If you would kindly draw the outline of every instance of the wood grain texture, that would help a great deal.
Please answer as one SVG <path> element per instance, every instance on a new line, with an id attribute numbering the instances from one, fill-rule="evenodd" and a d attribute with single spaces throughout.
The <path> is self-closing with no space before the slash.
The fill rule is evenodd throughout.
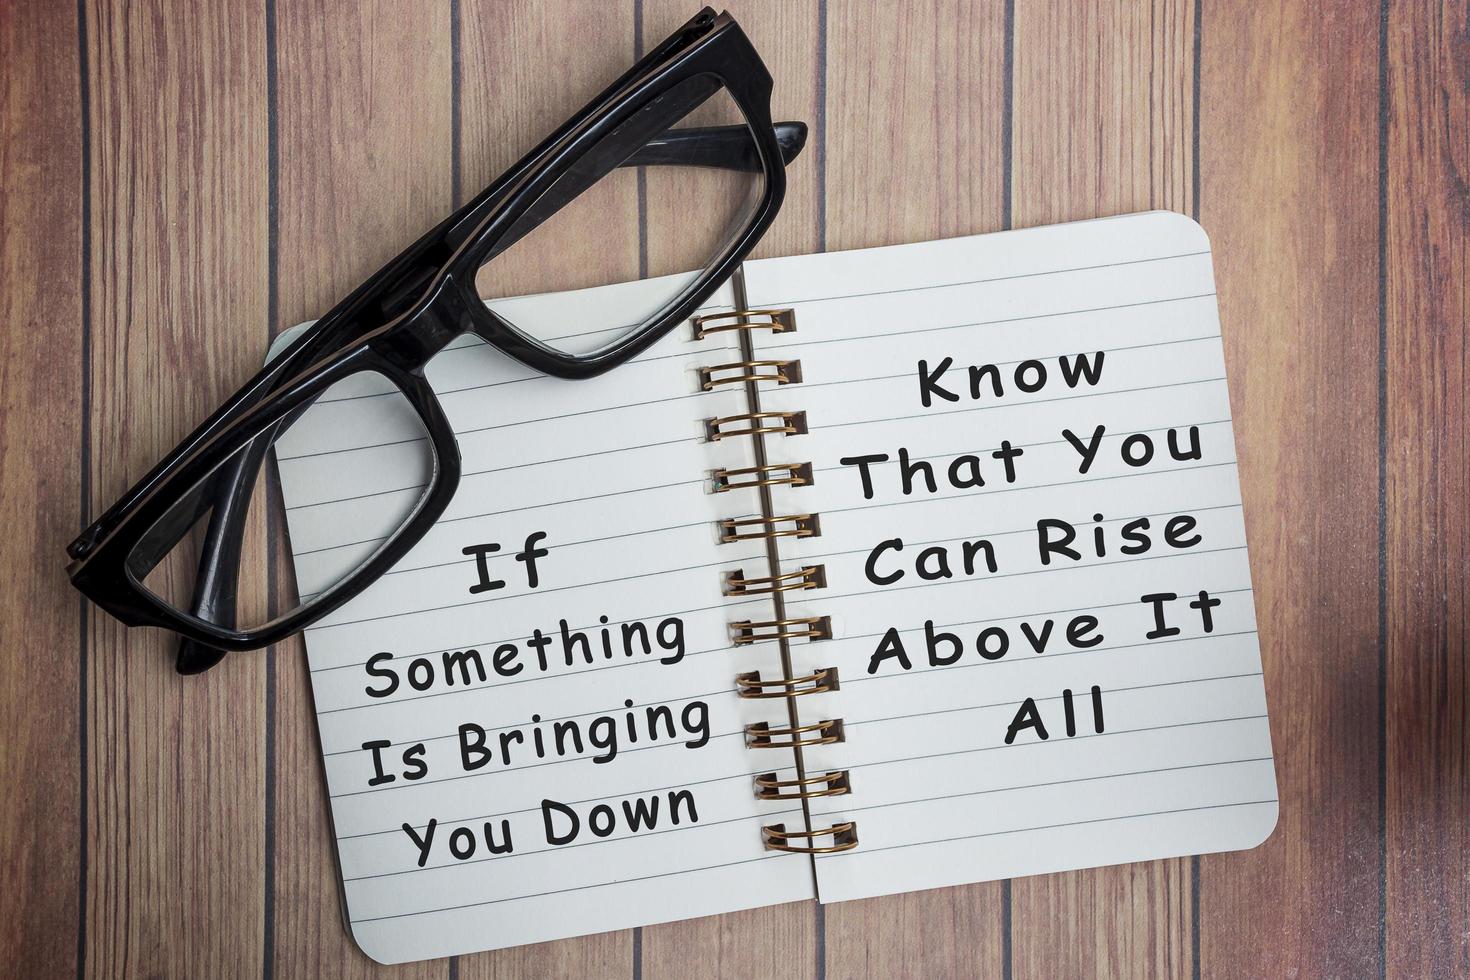
<path id="1" fill-rule="evenodd" d="M 82 138 L 77 33 L 74 7 L 56 17 L 43 3 L 27 1 L 0 8 L 0 168 L 0 470 L 0 563 L 8 583 L 0 593 L 0 779 L 5 797 L 0 807 L 0 865 L 7 883 L 0 895 L 0 971 L 20 976 L 58 976 L 76 971 L 81 854 L 79 829 L 79 602 L 65 581 L 61 548 L 77 528 L 81 479 L 79 389 L 83 373 L 82 310 Z"/>
<path id="2" fill-rule="evenodd" d="M 930 0 L 921 2 L 839 0 L 827 4 L 825 123 L 826 128 L 825 221 L 828 249 L 858 248 L 999 230 L 1003 224 L 1005 49 L 1004 9 L 1001 4 L 965 5 Z"/>
<path id="3" fill-rule="evenodd" d="M 318 316 L 449 212 L 451 205 L 451 32 L 449 3 L 383 3 L 364 7 L 318 0 L 276 0 L 274 30 L 278 207 L 274 331 Z M 385 969 L 359 952 L 345 926 L 307 664 L 299 637 L 274 648 L 271 846 L 273 850 L 271 968 L 277 976 L 392 976 L 441 978 L 449 974 L 446 960 Z M 290 572 L 282 568 L 281 588 L 290 598 Z"/>
<path id="4" fill-rule="evenodd" d="M 957 2 L 953 0 L 743 0 L 730 3 L 776 76 L 776 113 L 814 127 L 763 255 L 880 245 L 1152 207 L 1199 211 L 1214 247 L 1282 805 L 1277 833 L 1257 851 L 943 890 L 825 907 L 800 904 L 386 970 L 365 959 L 343 928 L 310 694 L 298 643 L 264 656 L 232 656 L 203 679 L 173 674 L 173 641 L 79 609 L 58 570 L 80 506 L 95 515 L 253 371 L 272 331 L 316 314 L 500 170 L 695 8 L 670 0 L 330 3 L 325 0 L 47 4 L 0 3 L 0 503 L 7 588 L 0 591 L 0 740 L 1 976 L 765 976 L 1470 976 L 1470 703 L 1466 277 L 1470 218 L 1465 0 L 1242 4 L 1194 0 Z M 607 274 L 638 260 L 638 241 L 585 255 Z"/>
<path id="5" fill-rule="evenodd" d="M 1470 447 L 1470 346 L 1468 342 L 1470 254 L 1470 100 L 1470 12 L 1464 3 L 1391 3 L 1387 37 L 1386 222 L 1384 248 L 1385 513 L 1386 663 L 1386 974 L 1396 977 L 1470 976 L 1470 736 Z"/>
<path id="6" fill-rule="evenodd" d="M 1193 146 L 1194 0 L 1112 0 L 1091 4 L 1052 0 L 1018 4 L 1014 13 L 1012 215 L 1016 228 L 1158 208 L 1192 213 Z"/>
<path id="7" fill-rule="evenodd" d="M 1160 208 L 1190 213 L 1193 205 L 1193 141 L 1194 9 L 1192 0 L 1119 1 L 1084 5 L 1059 1 L 1017 4 L 1014 37 L 1012 218 L 1017 228 Z M 1187 976 L 1192 968 L 1191 863 L 1186 858 L 1015 880 L 1012 891 L 1012 973 L 1018 978 L 1069 976 Z"/>
<path id="8" fill-rule="evenodd" d="M 101 2 L 85 6 L 89 98 L 91 402 L 91 511 L 97 514 L 253 373 L 262 354 L 267 296 L 267 128 L 263 10 L 255 6 L 151 2 L 123 5 Z M 203 681 L 176 675 L 171 667 L 176 640 L 152 631 L 129 631 L 96 610 L 88 611 L 87 834 L 85 969 L 92 976 L 213 976 L 260 971 L 263 959 L 265 864 L 265 658 L 230 657 Z M 241 588 L 259 589 L 264 569 L 254 569 Z"/>
<path id="9" fill-rule="evenodd" d="M 1201 974 L 1222 977 L 1375 975 L 1379 966 L 1380 763 L 1377 427 L 1378 349 L 1378 14 L 1375 5 L 1345 3 L 1306 7 L 1294 4 L 1218 4 L 1204 9 L 1201 138 L 1201 220 L 1212 236 L 1257 612 L 1281 803 L 1279 825 L 1270 840 L 1254 851 L 1201 858 Z"/>
<path id="10" fill-rule="evenodd" d="M 826 248 L 856 248 L 998 230 L 1004 225 L 1005 9 L 999 4 L 851 2 L 827 4 L 826 47 L 824 218 Z M 1005 970 L 1005 886 L 996 882 L 832 905 L 824 909 L 825 970 L 828 977 L 895 976 L 995 976 Z"/>

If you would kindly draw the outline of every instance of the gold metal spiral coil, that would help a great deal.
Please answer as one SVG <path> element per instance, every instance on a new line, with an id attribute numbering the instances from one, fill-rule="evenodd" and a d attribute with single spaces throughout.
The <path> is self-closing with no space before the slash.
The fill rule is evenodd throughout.
<path id="1" fill-rule="evenodd" d="M 826 588 L 825 565 L 803 566 L 796 571 L 773 576 L 750 578 L 745 578 L 740 568 L 730 572 L 726 577 L 723 593 L 726 597 L 755 595 Z"/>
<path id="2" fill-rule="evenodd" d="M 776 773 L 768 773 L 754 779 L 756 790 L 755 794 L 758 799 L 772 801 L 806 799 L 846 795 L 851 792 L 850 776 L 846 769 L 795 779 L 778 779 Z"/>
<path id="3" fill-rule="evenodd" d="M 813 641 L 830 639 L 832 635 L 830 616 L 792 618 L 764 621 L 737 621 L 729 624 L 732 634 L 732 641 L 736 646 L 781 639 L 805 639 Z"/>
<path id="4" fill-rule="evenodd" d="M 741 310 L 704 315 L 693 318 L 694 339 L 698 340 L 715 333 L 736 330 L 770 329 L 774 334 L 795 331 L 795 310 L 787 309 L 763 309 Z"/>
<path id="5" fill-rule="evenodd" d="M 765 359 L 761 360 L 745 360 L 698 368 L 702 389 L 708 391 L 723 385 L 768 381 L 781 385 L 801 383 L 802 377 L 800 360 Z M 733 370 L 736 374 L 724 374 Z"/>
<path id="6" fill-rule="evenodd" d="M 775 411 L 762 411 L 705 419 L 706 439 L 712 442 L 727 438 L 751 435 L 782 434 L 807 434 L 806 411 L 785 412 Z M 725 428 L 740 422 L 749 423 L 745 427 Z M 771 424 L 767 424 L 768 420 L 774 420 Z"/>
<path id="7" fill-rule="evenodd" d="M 782 727 L 772 727 L 767 721 L 748 724 L 745 728 L 746 747 L 751 748 L 793 749 L 791 748 L 842 743 L 845 739 L 845 731 L 842 719 L 828 719 L 812 724 Z"/>
<path id="8" fill-rule="evenodd" d="M 789 464 L 785 463 L 770 464 L 730 469 L 719 468 L 713 471 L 712 490 L 717 493 L 741 489 L 755 489 L 763 486 L 786 485 L 798 487 L 811 485 L 814 481 L 811 462 Z"/>
<path id="9" fill-rule="evenodd" d="M 825 828 L 807 831 L 787 831 L 784 824 L 769 825 L 762 828 L 764 845 L 767 849 L 798 853 L 819 854 L 835 853 L 852 849 L 858 845 L 856 822 L 848 821 Z M 794 844 L 793 841 L 809 841 L 830 835 L 833 839 L 832 845 Z"/>
<path id="10" fill-rule="evenodd" d="M 762 678 L 759 671 L 746 672 L 736 676 L 737 696 L 747 699 L 789 698 L 835 691 L 840 687 L 837 668 L 820 668 L 812 673 L 794 678 L 784 677 L 768 680 Z"/>
<path id="11" fill-rule="evenodd" d="M 803 514 L 798 515 L 733 519 L 723 519 L 718 522 L 721 543 L 729 543 L 737 541 L 786 537 L 815 537 L 821 535 L 818 514 Z M 762 530 L 749 530 L 758 527 Z"/>

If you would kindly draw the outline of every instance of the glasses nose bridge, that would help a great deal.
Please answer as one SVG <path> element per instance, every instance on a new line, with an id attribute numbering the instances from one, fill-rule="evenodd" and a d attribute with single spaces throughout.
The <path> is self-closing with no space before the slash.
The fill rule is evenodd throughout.
<path id="1" fill-rule="evenodd" d="M 466 305 L 469 301 L 452 271 L 443 270 L 414 305 L 369 341 L 376 352 L 393 366 L 409 373 L 421 373 L 425 365 L 457 337 L 473 329 L 473 322 Z"/>

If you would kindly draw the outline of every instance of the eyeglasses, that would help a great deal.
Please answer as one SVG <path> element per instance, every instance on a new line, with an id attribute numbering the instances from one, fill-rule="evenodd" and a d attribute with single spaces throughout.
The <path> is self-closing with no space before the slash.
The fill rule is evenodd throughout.
<path id="1" fill-rule="evenodd" d="M 459 336 L 472 333 L 533 369 L 561 379 L 589 379 L 633 358 L 690 315 L 744 259 L 778 213 L 785 191 L 784 165 L 802 150 L 807 128 L 800 122 L 773 125 L 770 115 L 771 76 L 733 18 L 705 8 L 471 201 L 430 231 L 312 325 L 68 546 L 71 583 L 125 625 L 166 627 L 185 638 L 177 666 L 183 674 L 207 670 L 229 651 L 263 647 L 297 632 L 353 598 L 401 559 L 441 516 L 459 484 L 460 458 L 454 434 L 424 373 L 429 361 Z M 386 442 L 394 443 L 413 493 L 374 506 L 358 547 L 333 556 L 288 610 L 271 609 L 266 597 L 248 595 L 241 571 L 259 553 L 260 523 L 247 520 L 273 450 L 290 449 L 292 428 L 314 405 L 358 397 Z M 539 271 L 554 276 L 544 287 L 569 290 L 598 281 L 586 271 L 607 244 L 637 236 L 639 229 L 608 221 L 609 205 L 627 180 L 636 180 L 640 199 L 666 193 L 669 207 L 639 207 L 651 239 L 697 271 L 649 278 L 647 254 L 628 278 L 644 278 L 634 310 L 589 308 L 588 319 L 574 325 L 542 322 L 505 287 Z M 650 226 L 665 213 L 664 237 Z"/>

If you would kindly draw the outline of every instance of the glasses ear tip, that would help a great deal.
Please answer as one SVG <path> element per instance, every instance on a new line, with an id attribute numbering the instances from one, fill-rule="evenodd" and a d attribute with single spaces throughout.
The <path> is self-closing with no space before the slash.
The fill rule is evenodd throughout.
<path id="1" fill-rule="evenodd" d="M 805 145 L 810 129 L 804 121 L 784 121 L 775 124 L 774 129 L 784 164 L 789 164 L 800 154 Z"/>
<path id="2" fill-rule="evenodd" d="M 203 673 L 219 663 L 226 656 L 226 651 L 210 647 L 190 639 L 184 639 L 180 642 L 176 662 L 176 671 L 181 675 L 194 675 Z"/>

